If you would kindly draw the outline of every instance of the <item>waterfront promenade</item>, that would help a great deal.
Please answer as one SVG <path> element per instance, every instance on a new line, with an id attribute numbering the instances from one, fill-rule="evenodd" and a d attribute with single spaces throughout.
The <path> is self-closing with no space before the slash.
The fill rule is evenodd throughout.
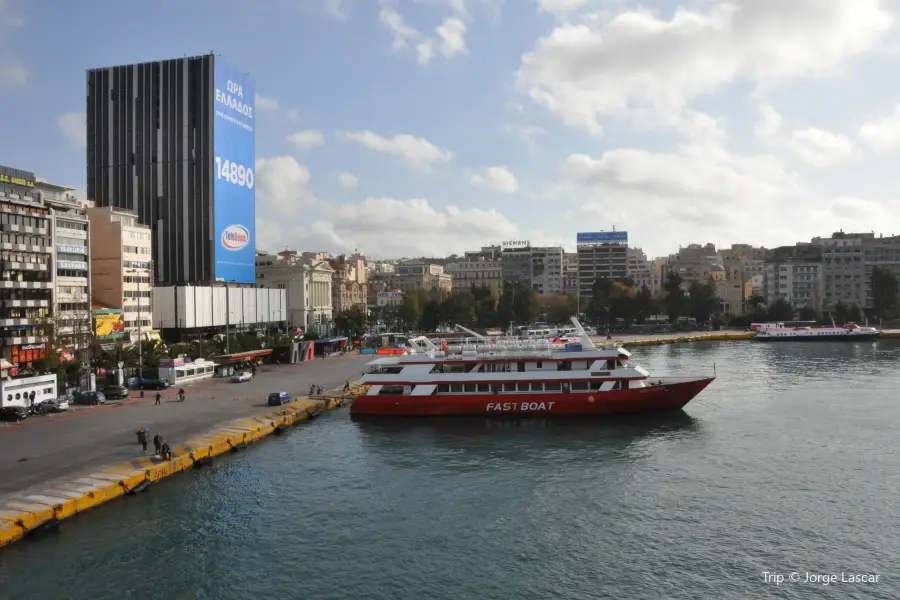
<path id="1" fill-rule="evenodd" d="M 310 385 L 315 384 L 326 390 L 341 388 L 348 379 L 352 381 L 359 377 L 369 356 L 348 355 L 290 365 L 266 366 L 259 369 L 256 377 L 248 382 L 233 384 L 225 380 L 213 380 L 186 387 L 186 402 L 177 401 L 177 388 L 164 391 L 161 405 L 154 406 L 155 392 L 146 392 L 143 399 L 134 398 L 100 407 L 80 407 L 65 414 L 31 418 L 19 424 L 0 425 L 0 503 L 7 494 L 25 490 L 61 478 L 77 476 L 108 464 L 132 460 L 144 456 L 135 434 L 139 428 L 150 428 L 150 438 L 158 432 L 173 445 L 233 420 L 273 410 L 266 405 L 267 394 L 272 391 L 285 391 L 296 397 L 306 398 Z"/>

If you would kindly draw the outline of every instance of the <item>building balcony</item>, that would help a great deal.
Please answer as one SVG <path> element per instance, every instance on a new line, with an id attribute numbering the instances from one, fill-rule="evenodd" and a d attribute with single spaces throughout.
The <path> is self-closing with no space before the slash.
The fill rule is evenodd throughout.
<path id="1" fill-rule="evenodd" d="M 0 280 L 0 289 L 52 289 L 53 285 L 52 281 L 31 281 L 9 280 Z"/>
<path id="2" fill-rule="evenodd" d="M 48 342 L 48 336 L 15 336 L 13 331 L 0 331 L 0 343 L 6 346 L 11 346 L 29 344 L 40 344 Z"/>
<path id="3" fill-rule="evenodd" d="M 49 254 L 53 252 L 52 246 L 43 246 L 27 244 L 21 244 L 6 242 L 0 242 L 0 249 L 5 250 L 20 252 L 45 253 Z"/>
<path id="4" fill-rule="evenodd" d="M 0 299 L 3 305 L 7 307 L 32 307 L 36 308 L 45 307 L 49 307 L 50 302 L 49 298 L 45 299 Z"/>
<path id="5" fill-rule="evenodd" d="M 0 232 L 19 233 L 42 236 L 48 236 L 49 230 L 45 227 L 33 227 L 15 224 L 0 224 Z"/>
<path id="6" fill-rule="evenodd" d="M 9 327 L 32 326 L 36 326 L 35 319 L 29 318 L 0 318 L 0 327 Z"/>
<path id="7" fill-rule="evenodd" d="M 26 262 L 5 261 L 0 261 L 0 268 L 5 271 L 47 271 L 49 267 L 46 263 Z"/>

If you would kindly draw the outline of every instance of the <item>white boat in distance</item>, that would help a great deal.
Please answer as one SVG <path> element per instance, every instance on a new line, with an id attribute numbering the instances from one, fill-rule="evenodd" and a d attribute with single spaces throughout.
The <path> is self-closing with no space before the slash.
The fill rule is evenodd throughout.
<path id="1" fill-rule="evenodd" d="M 876 339 L 881 332 L 874 327 L 860 326 L 855 323 L 848 323 L 840 327 L 835 326 L 829 327 L 787 327 L 782 323 L 764 323 L 755 328 L 756 332 L 753 339 L 757 341 L 868 341 Z"/>

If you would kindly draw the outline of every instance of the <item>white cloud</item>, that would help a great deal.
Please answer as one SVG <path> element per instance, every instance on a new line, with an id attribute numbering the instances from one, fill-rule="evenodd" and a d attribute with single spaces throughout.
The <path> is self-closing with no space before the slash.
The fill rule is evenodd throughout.
<path id="1" fill-rule="evenodd" d="M 539 0 L 538 3 L 541 11 L 558 15 L 564 15 L 581 9 L 589 5 L 592 0 Z"/>
<path id="2" fill-rule="evenodd" d="M 491 166 L 484 173 L 475 175 L 470 178 L 470 183 L 475 186 L 480 187 L 485 187 L 507 195 L 515 193 L 519 187 L 517 180 L 507 167 L 503 166 Z"/>
<path id="3" fill-rule="evenodd" d="M 359 183 L 359 179 L 352 173 L 345 171 L 338 174 L 338 181 L 341 186 L 345 188 L 353 188 L 357 187 Z"/>
<path id="4" fill-rule="evenodd" d="M 300 113 L 297 109 L 290 109 L 285 112 L 285 116 L 288 121 L 294 122 L 298 122 L 301 118 Z"/>
<path id="5" fill-rule="evenodd" d="M 57 118 L 57 125 L 62 134 L 69 139 L 72 144 L 79 147 L 84 147 L 86 144 L 86 120 L 85 113 L 81 112 L 70 112 Z"/>
<path id="6" fill-rule="evenodd" d="M 393 39 L 392 44 L 393 51 L 399 51 L 408 48 L 411 42 L 420 36 L 419 32 L 415 29 L 406 24 L 401 14 L 392 6 L 383 3 L 380 10 L 379 17 L 381 23 L 390 30 Z"/>
<path id="7" fill-rule="evenodd" d="M 279 106 L 278 100 L 274 98 L 265 96 L 257 92 L 255 95 L 255 104 L 258 110 L 277 110 Z"/>
<path id="8" fill-rule="evenodd" d="M 0 57 L 0 87 L 8 86 L 9 87 L 24 85 L 27 81 L 30 75 L 30 71 L 24 66 L 19 63 L 14 62 L 10 63 L 3 62 L 3 57 Z"/>
<path id="9" fill-rule="evenodd" d="M 257 159 L 255 177 L 256 183 L 257 213 L 264 219 L 269 218 L 276 223 L 281 219 L 299 216 L 301 208 L 314 204 L 316 200 L 314 196 L 306 187 L 310 179 L 310 171 L 291 156 L 278 156 Z"/>
<path id="10" fill-rule="evenodd" d="M 324 136 L 320 131 L 314 130 L 304 130 L 293 133 L 287 137 L 287 141 L 296 147 L 301 150 L 307 150 L 324 144 Z"/>
<path id="11" fill-rule="evenodd" d="M 423 66 L 427 66 L 438 51 L 447 59 L 457 54 L 468 52 L 465 39 L 468 28 L 467 24 L 458 16 L 446 17 L 441 24 L 435 28 L 436 37 L 428 37 L 406 23 L 403 17 L 394 6 L 383 0 L 380 12 L 380 22 L 392 33 L 392 49 L 397 52 L 410 48 L 414 43 L 417 63 Z M 456 0 L 450 3 L 452 10 L 459 15 L 463 16 L 468 15 L 464 1 Z"/>
<path id="12" fill-rule="evenodd" d="M 874 150 L 881 151 L 890 150 L 900 146 L 900 104 L 896 104 L 892 113 L 879 116 L 862 124 L 859 129 L 858 135 L 861 140 L 871 146 Z"/>
<path id="13" fill-rule="evenodd" d="M 343 138 L 360 143 L 370 149 L 402 158 L 415 167 L 422 168 L 437 163 L 450 161 L 454 155 L 450 152 L 440 148 L 424 138 L 414 136 L 407 134 L 397 134 L 390 138 L 386 138 L 367 130 L 346 132 L 340 134 Z"/>
<path id="14" fill-rule="evenodd" d="M 266 240 L 272 250 L 285 247 L 322 248 L 335 253 L 359 250 L 375 257 L 428 256 L 443 256 L 504 239 L 515 238 L 520 235 L 518 227 L 502 214 L 494 210 L 464 209 L 455 206 L 435 207 L 426 199 L 418 198 L 403 200 L 386 197 L 367 197 L 361 203 L 323 206 L 321 219 L 290 229 L 274 226 L 272 221 L 258 220 L 258 238 Z"/>
<path id="15" fill-rule="evenodd" d="M 857 148 L 849 137 L 818 128 L 809 127 L 788 132 L 782 132 L 784 119 L 770 104 L 763 104 L 760 108 L 760 118 L 755 127 L 755 133 L 760 140 L 774 148 L 785 150 L 801 160 L 813 166 L 822 168 L 858 156 Z"/>
<path id="16" fill-rule="evenodd" d="M 343 3 L 343 0 L 324 0 L 324 6 L 327 13 L 332 17 L 338 20 L 345 20 L 347 16 L 346 8 Z"/>
<path id="17" fill-rule="evenodd" d="M 510 125 L 505 128 L 507 133 L 517 136 L 528 142 L 532 142 L 535 138 L 545 134 L 546 132 L 544 129 L 538 126 L 520 125 Z"/>
<path id="18" fill-rule="evenodd" d="M 677 8 L 670 17 L 663 17 L 643 8 L 621 11 L 612 16 L 565 20 L 538 41 L 532 51 L 524 55 L 516 77 L 518 87 L 564 122 L 596 134 L 602 131 L 604 118 L 629 115 L 635 110 L 679 114 L 696 98 L 717 92 L 727 85 L 739 81 L 765 87 L 799 76 L 822 76 L 837 73 L 847 58 L 872 50 L 886 34 L 894 19 L 878 0 L 732 0 L 728 2 L 700 2 L 695 9 Z"/>

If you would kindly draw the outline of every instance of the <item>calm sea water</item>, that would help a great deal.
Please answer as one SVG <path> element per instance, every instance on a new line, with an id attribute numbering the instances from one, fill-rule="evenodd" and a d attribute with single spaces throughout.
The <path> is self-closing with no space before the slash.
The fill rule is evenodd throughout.
<path id="1" fill-rule="evenodd" d="M 900 595 L 898 508 L 900 493 L 900 344 L 700 344 L 637 349 L 636 358 L 656 375 L 710 372 L 715 362 L 719 379 L 683 412 L 664 417 L 607 421 L 414 421 L 354 423 L 341 411 L 236 455 L 64 524 L 59 532 L 0 551 L 0 596 L 5 600 L 62 598 L 123 599 L 218 599 L 279 598 L 423 600 L 715 598 L 719 599 L 788 598 L 894 599 Z M 806 574 L 870 573 L 879 575 L 879 583 L 808 583 Z M 765 582 L 765 571 L 784 576 L 784 583 Z"/>

